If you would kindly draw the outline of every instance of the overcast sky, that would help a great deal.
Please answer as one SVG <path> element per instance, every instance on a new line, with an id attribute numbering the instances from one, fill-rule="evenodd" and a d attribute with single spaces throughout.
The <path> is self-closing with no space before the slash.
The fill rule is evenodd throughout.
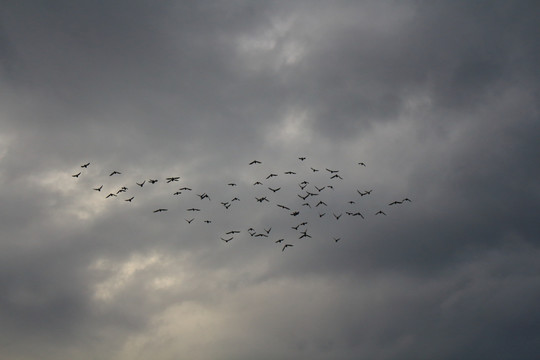
<path id="1" fill-rule="evenodd" d="M 2 359 L 204 360 L 223 359 L 536 359 L 540 348 L 540 53 L 538 1 L 230 1 L 0 1 L 0 351 Z M 167 176 L 181 179 L 167 183 Z"/>

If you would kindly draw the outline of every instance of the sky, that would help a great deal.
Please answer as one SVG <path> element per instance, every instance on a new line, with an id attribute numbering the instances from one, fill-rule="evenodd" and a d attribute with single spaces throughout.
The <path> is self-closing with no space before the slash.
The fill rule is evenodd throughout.
<path id="1" fill-rule="evenodd" d="M 0 1 L 0 359 L 149 359 L 312 359 L 536 359 L 540 344 L 540 139 L 539 4 L 535 1 L 241 1 Z"/>

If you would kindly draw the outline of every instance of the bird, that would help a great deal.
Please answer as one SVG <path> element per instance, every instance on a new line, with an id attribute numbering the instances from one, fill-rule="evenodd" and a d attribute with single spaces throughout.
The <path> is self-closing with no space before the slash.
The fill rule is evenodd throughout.
<path id="1" fill-rule="evenodd" d="M 286 210 L 290 210 L 290 208 L 286 206 L 279 204 L 277 204 L 277 206 Z"/>
<path id="2" fill-rule="evenodd" d="M 272 188 L 268 187 L 268 189 L 275 193 L 276 192 L 280 190 L 281 188 L 282 187 L 276 188 Z"/>
<path id="3" fill-rule="evenodd" d="M 155 210 L 152 212 L 156 213 L 168 211 L 169 210 L 164 208 L 160 208 Z"/>
<path id="4" fill-rule="evenodd" d="M 97 191 L 101 191 L 101 190 L 103 186 L 102 184 L 101 186 L 97 188 L 93 188 L 93 190 Z"/>
<path id="5" fill-rule="evenodd" d="M 276 243 L 280 243 L 284 241 L 283 237 L 282 239 L 279 239 L 274 242 Z"/>
<path id="6" fill-rule="evenodd" d="M 187 209 L 187 211 L 193 211 L 193 212 L 197 211 L 197 212 L 201 210 L 197 208 L 189 208 L 191 209 Z"/>
<path id="7" fill-rule="evenodd" d="M 319 170 L 312 167 L 309 168 L 314 172 L 318 172 Z"/>
<path id="8" fill-rule="evenodd" d="M 296 174 L 296 173 L 292 171 L 288 171 L 283 173 L 286 174 L 291 175 Z"/>
<path id="9" fill-rule="evenodd" d="M 272 228 L 271 227 L 268 229 L 264 228 L 264 231 L 268 234 L 269 234 Z"/>
<path id="10" fill-rule="evenodd" d="M 337 221 L 338 220 L 339 220 L 342 215 L 341 213 L 338 215 L 337 216 L 334 212 L 333 214 Z"/>
<path id="11" fill-rule="evenodd" d="M 335 175 L 331 176 L 331 179 L 338 178 L 342 180 L 343 178 L 338 174 L 334 174 Z"/>
<path id="12" fill-rule="evenodd" d="M 402 203 L 406 201 L 408 202 L 410 202 L 412 201 L 408 198 L 405 198 L 401 201 Z"/>
<path id="13" fill-rule="evenodd" d="M 304 222 L 306 221 L 303 222 L 298 225 L 303 226 L 304 226 L 308 224 L 308 222 Z"/>
<path id="14" fill-rule="evenodd" d="M 172 194 L 175 195 L 179 195 L 183 193 L 179 191 L 178 191 Z"/>
<path id="15" fill-rule="evenodd" d="M 319 213 L 319 217 L 323 217 L 326 213 Z"/>
<path id="16" fill-rule="evenodd" d="M 220 238 L 220 239 L 227 243 L 233 239 L 235 237 L 231 237 L 227 239 L 225 239 L 221 237 Z"/>
<path id="17" fill-rule="evenodd" d="M 261 164 L 261 162 L 257 160 L 254 160 L 250 162 L 249 165 L 257 164 Z"/>
<path id="18" fill-rule="evenodd" d="M 277 174 L 272 173 L 270 174 L 265 178 L 267 179 L 278 176 Z"/>
<path id="19" fill-rule="evenodd" d="M 364 162 L 360 162 L 357 164 L 365 167 L 366 166 Z"/>
<path id="20" fill-rule="evenodd" d="M 290 215 L 295 216 L 299 215 L 300 213 L 297 211 L 292 212 Z"/>
<path id="21" fill-rule="evenodd" d="M 355 204 L 355 201 L 351 201 L 353 200 L 347 202 L 350 204 Z"/>
<path id="22" fill-rule="evenodd" d="M 364 216 L 359 212 L 355 212 L 357 213 L 353 213 L 352 216 L 359 216 L 363 219 L 365 219 Z"/>
<path id="23" fill-rule="evenodd" d="M 197 194 L 198 198 L 199 196 L 202 201 L 204 198 L 208 198 L 210 200 L 209 196 L 205 193 L 201 194 Z"/>
<path id="24" fill-rule="evenodd" d="M 402 204 L 402 201 L 394 201 L 388 204 L 390 206 L 397 204 Z"/>
<path id="25" fill-rule="evenodd" d="M 238 185 L 235 183 L 229 183 L 228 186 L 232 186 L 233 187 Z"/>
<path id="26" fill-rule="evenodd" d="M 179 181 L 180 177 L 169 177 L 167 178 L 166 179 L 167 183 L 173 182 L 175 181 Z"/>
<path id="27" fill-rule="evenodd" d="M 242 231 L 236 230 L 232 230 L 230 231 L 229 231 L 225 234 L 237 234 L 241 232 Z"/>
<path id="28" fill-rule="evenodd" d="M 326 170 L 332 174 L 339 172 L 339 170 L 333 170 L 326 168 Z"/>
<path id="29" fill-rule="evenodd" d="M 192 189 L 188 187 L 183 187 L 178 190 L 180 191 L 192 191 Z"/>
<path id="30" fill-rule="evenodd" d="M 184 219 L 189 225 L 194 219 L 193 217 L 192 219 L 187 220 L 189 219 Z"/>
<path id="31" fill-rule="evenodd" d="M 71 175 L 73 176 L 71 177 L 78 178 L 81 174 L 81 172 L 80 172 L 76 174 Z"/>
<path id="32" fill-rule="evenodd" d="M 321 187 L 323 188 L 318 188 L 316 185 L 315 188 L 318 189 L 316 190 L 320 192 L 326 188 L 326 186 Z"/>
<path id="33" fill-rule="evenodd" d="M 303 161 L 307 158 L 305 157 L 299 157 L 298 159 L 302 161 Z"/>
<path id="34" fill-rule="evenodd" d="M 143 187 L 146 181 L 145 179 L 142 183 L 138 183 L 136 182 L 137 185 L 141 187 Z"/>
<path id="35" fill-rule="evenodd" d="M 319 207 L 317 206 L 322 205 L 327 206 L 327 204 L 325 202 L 321 201 L 319 201 L 315 207 Z"/>
<path id="36" fill-rule="evenodd" d="M 268 235 L 263 233 L 259 233 L 254 235 L 256 237 L 268 237 Z"/>
<path id="37" fill-rule="evenodd" d="M 133 195 L 131 198 L 127 199 L 125 199 L 126 202 L 130 202 L 134 199 Z"/>
<path id="38" fill-rule="evenodd" d="M 154 184 L 158 182 L 158 180 L 156 179 L 149 179 L 149 183 Z"/>
<path id="39" fill-rule="evenodd" d="M 386 216 L 386 213 L 381 210 L 379 210 L 379 211 L 374 214 L 376 215 L 381 214 Z"/>
<path id="40" fill-rule="evenodd" d="M 87 163 L 82 165 L 81 164 L 81 168 L 88 168 L 88 167 L 90 164 L 90 162 Z"/>
<path id="41" fill-rule="evenodd" d="M 295 245 L 292 244 L 285 244 L 282 249 L 282 253 L 287 247 L 291 247 Z"/>
<path id="42" fill-rule="evenodd" d="M 112 176 L 116 174 L 121 174 L 121 172 L 115 170 L 115 171 L 112 172 L 108 175 L 111 176 Z"/>
<path id="43" fill-rule="evenodd" d="M 204 220 L 204 222 L 209 224 L 210 223 L 213 221 L 209 220 Z"/>
<path id="44" fill-rule="evenodd" d="M 340 238 L 333 237 L 333 238 L 336 243 L 342 239 Z"/>
<path id="45" fill-rule="evenodd" d="M 270 202 L 269 201 L 265 196 L 260 198 L 255 197 L 257 201 L 258 202 L 262 203 L 264 201 Z"/>
<path id="46" fill-rule="evenodd" d="M 241 200 L 237 197 L 234 197 L 231 201 L 231 202 L 235 201 L 239 201 Z"/>
<path id="47" fill-rule="evenodd" d="M 311 208 L 311 205 L 310 204 L 306 202 L 307 203 L 303 203 L 302 206 L 306 206 L 310 208 Z"/>
<path id="48" fill-rule="evenodd" d="M 258 181 L 253 184 L 254 185 L 264 185 L 260 182 Z"/>
<path id="49" fill-rule="evenodd" d="M 301 194 L 297 194 L 297 196 L 301 198 L 302 200 L 306 200 L 307 198 L 308 196 L 309 198 L 309 193 L 304 196 L 299 195 Z"/>
<path id="50" fill-rule="evenodd" d="M 105 197 L 107 198 L 112 197 L 116 197 L 117 195 L 113 193 L 110 193 L 110 194 Z"/>
<path id="51" fill-rule="evenodd" d="M 307 231 L 301 232 L 302 235 L 298 238 L 301 239 L 305 237 L 313 238 L 312 237 L 312 236 L 308 234 L 307 235 Z"/>

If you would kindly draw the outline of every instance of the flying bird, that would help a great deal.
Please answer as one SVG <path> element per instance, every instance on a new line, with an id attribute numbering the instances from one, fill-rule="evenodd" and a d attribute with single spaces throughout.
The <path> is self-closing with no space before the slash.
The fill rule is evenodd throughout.
<path id="1" fill-rule="evenodd" d="M 291 247 L 295 245 L 292 244 L 285 244 L 282 249 L 282 253 L 287 247 Z"/>
<path id="2" fill-rule="evenodd" d="M 264 231 L 268 234 L 269 234 L 272 228 L 271 227 L 268 229 L 264 228 Z"/>
<path id="3" fill-rule="evenodd" d="M 253 161 L 248 164 L 250 165 L 257 164 L 261 164 L 261 162 L 257 160 L 253 160 Z"/>
<path id="4" fill-rule="evenodd" d="M 338 215 L 337 216 L 334 212 L 333 214 L 337 221 L 338 220 L 339 220 L 342 215 L 342 213 L 341 213 Z"/>
<path id="5" fill-rule="evenodd" d="M 82 165 L 81 164 L 81 168 L 88 168 L 88 167 L 90 164 L 90 162 L 87 163 Z"/>
<path id="6" fill-rule="evenodd" d="M 279 239 L 274 242 L 276 243 L 280 243 L 284 241 L 283 237 L 282 239 Z"/>
<path id="7" fill-rule="evenodd" d="M 376 215 L 381 214 L 386 216 L 386 213 L 381 210 L 379 210 L 379 211 L 374 214 Z"/>
<path id="8" fill-rule="evenodd" d="M 238 185 L 235 183 L 229 183 L 228 186 L 232 186 L 233 187 Z"/>
<path id="9" fill-rule="evenodd" d="M 326 168 L 326 170 L 332 174 L 337 173 L 340 171 L 338 170 L 333 170 Z"/>
<path id="10" fill-rule="evenodd" d="M 229 239 L 225 239 L 221 237 L 220 238 L 220 239 L 227 243 L 233 239 L 233 237 L 227 238 Z"/>
<path id="11" fill-rule="evenodd" d="M 365 167 L 366 166 L 364 162 L 359 162 L 358 164 Z"/>
<path id="12" fill-rule="evenodd" d="M 180 191 L 176 191 L 178 192 L 173 193 L 173 195 L 179 195 L 183 193 Z"/>
<path id="13" fill-rule="evenodd" d="M 156 179 L 149 179 L 149 183 L 154 184 L 158 182 L 158 180 Z"/>
<path id="14" fill-rule="evenodd" d="M 180 177 L 169 177 L 167 178 L 166 179 L 167 183 L 173 182 L 175 181 L 179 181 Z"/>
<path id="15" fill-rule="evenodd" d="M 188 191 L 192 191 L 192 189 L 188 187 L 183 187 L 178 190 L 183 191 L 185 190 Z"/>
<path id="16" fill-rule="evenodd" d="M 318 172 L 319 170 L 312 167 L 310 167 L 313 172 Z"/>
<path id="17" fill-rule="evenodd" d="M 336 243 L 342 239 L 340 238 L 333 237 L 333 238 Z"/>
<path id="18" fill-rule="evenodd" d="M 299 215 L 300 213 L 297 211 L 292 212 L 290 215 L 295 216 Z"/>
<path id="19" fill-rule="evenodd" d="M 330 179 L 338 178 L 342 180 L 343 179 L 339 174 L 335 174 L 329 178 L 332 178 Z"/>
<path id="20" fill-rule="evenodd" d="M 232 230 L 230 231 L 229 231 L 225 234 L 237 234 L 241 232 L 242 231 L 236 230 Z"/>
<path id="21" fill-rule="evenodd" d="M 258 181 L 253 184 L 254 185 L 264 185 L 260 182 Z"/>
<path id="22" fill-rule="evenodd" d="M 112 172 L 108 175 L 111 176 L 112 176 L 116 174 L 121 174 L 121 172 L 115 170 L 115 171 Z"/>
<path id="23" fill-rule="evenodd" d="M 187 209 L 187 211 L 193 211 L 193 212 L 197 211 L 197 212 L 201 210 L 197 208 L 189 208 L 191 209 Z"/>
<path id="24" fill-rule="evenodd" d="M 279 176 L 276 174 L 273 173 L 269 174 L 266 178 L 266 179 L 270 179 L 268 178 Z"/>
<path id="25" fill-rule="evenodd" d="M 213 221 L 209 220 L 204 220 L 204 222 L 209 224 L 210 223 Z"/>
<path id="26" fill-rule="evenodd" d="M 142 183 L 138 183 L 136 182 L 137 185 L 141 187 L 143 187 L 146 181 L 145 179 Z"/>
<path id="27" fill-rule="evenodd" d="M 276 188 L 272 188 L 268 187 L 268 189 L 275 193 L 276 192 L 280 190 L 281 188 L 282 187 Z"/>
<path id="28" fill-rule="evenodd" d="M 319 201 L 315 207 L 319 207 L 317 206 L 322 205 L 327 206 L 327 204 L 325 202 L 321 201 Z"/>
<path id="29" fill-rule="evenodd" d="M 184 219 L 189 225 L 194 219 L 193 217 L 192 219 L 187 220 L 189 219 Z"/>
<path id="30" fill-rule="evenodd" d="M 319 217 L 323 217 L 326 213 L 319 213 Z"/>
<path id="31" fill-rule="evenodd" d="M 397 204 L 402 204 L 402 201 L 394 201 L 388 204 L 390 206 Z"/>
<path id="32" fill-rule="evenodd" d="M 102 184 L 101 186 L 97 188 L 93 188 L 93 190 L 97 191 L 101 191 L 101 190 L 103 186 Z"/>
<path id="33" fill-rule="evenodd" d="M 132 198 L 126 199 L 124 200 L 127 202 L 131 202 L 134 198 L 134 196 L 130 197 Z"/>
<path id="34" fill-rule="evenodd" d="M 169 210 L 164 208 L 160 208 L 155 210 L 154 209 L 153 213 L 156 213 L 168 211 Z"/>
<path id="35" fill-rule="evenodd" d="M 81 174 L 81 172 L 80 172 L 76 174 L 71 175 L 73 176 L 71 177 L 78 178 Z"/>
<path id="36" fill-rule="evenodd" d="M 279 204 L 277 204 L 277 206 L 286 210 L 290 210 L 290 208 L 286 206 Z"/>
<path id="37" fill-rule="evenodd" d="M 113 193 L 110 193 L 110 194 L 105 197 L 107 198 L 112 197 L 116 197 L 117 195 Z"/>
<path id="38" fill-rule="evenodd" d="M 288 171 L 283 174 L 293 175 L 291 174 L 296 174 L 296 173 L 292 171 Z"/>

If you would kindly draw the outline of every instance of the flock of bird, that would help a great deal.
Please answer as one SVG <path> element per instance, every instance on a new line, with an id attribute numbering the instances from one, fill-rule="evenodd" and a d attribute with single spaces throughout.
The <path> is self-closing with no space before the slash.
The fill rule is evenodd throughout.
<path id="1" fill-rule="evenodd" d="M 183 186 L 170 192 L 172 196 L 179 196 L 188 192 L 195 193 L 199 200 L 206 204 L 186 207 L 184 219 L 187 224 L 200 221 L 208 225 L 213 221 L 198 214 L 206 213 L 205 205 L 211 203 L 228 211 L 236 203 L 254 201 L 258 206 L 275 204 L 276 207 L 286 219 L 280 220 L 279 225 L 286 223 L 289 230 L 294 230 L 293 234 L 282 237 L 284 233 L 283 229 L 273 232 L 279 235 L 272 239 L 272 226 L 263 227 L 263 231 L 257 231 L 253 226 L 243 230 L 237 229 L 227 230 L 216 236 L 225 243 L 231 242 L 236 236 L 244 231 L 251 237 L 258 238 L 270 238 L 274 243 L 279 245 L 282 251 L 295 245 L 291 239 L 298 240 L 314 237 L 308 226 L 314 221 L 319 222 L 325 219 L 340 220 L 344 214 L 352 219 L 357 218 L 363 220 L 370 216 L 387 216 L 387 210 L 383 208 L 368 213 L 364 210 L 360 211 L 353 207 L 365 196 L 370 196 L 374 189 L 364 190 L 356 189 L 356 197 L 349 200 L 344 204 L 338 204 L 339 208 L 328 206 L 327 201 L 337 198 L 332 191 L 339 187 L 343 177 L 340 170 L 327 168 L 315 168 L 304 164 L 306 157 L 298 157 L 300 168 L 277 173 L 272 171 L 266 176 L 254 178 L 252 183 L 241 185 L 250 187 L 252 194 L 245 196 L 238 193 L 226 199 L 220 199 L 215 203 L 207 192 L 196 193 L 191 187 Z M 114 190 L 104 190 L 104 183 L 91 188 L 94 192 L 103 194 L 104 199 L 119 198 L 130 204 L 137 198 L 126 185 Z M 281 173 L 286 176 L 296 177 L 294 191 L 285 192 L 284 186 L 293 182 L 289 181 L 280 184 L 276 184 L 277 179 Z M 161 180 L 156 178 L 151 178 L 135 181 L 135 186 L 141 188 L 155 185 Z M 92 163 L 88 162 L 80 166 L 78 172 L 70 176 L 79 179 Z M 407 197 L 383 205 L 387 207 L 398 206 L 412 201 Z M 181 176 L 171 176 L 164 179 L 165 184 L 171 184 L 180 182 Z M 169 207 L 158 207 L 151 211 L 156 214 L 169 211 Z M 263 163 L 257 159 L 248 163 L 248 167 L 260 167 Z M 108 177 L 122 176 L 122 171 L 114 170 L 108 173 Z M 341 235 L 333 234 L 328 238 L 336 243 L 342 239 Z M 225 185 L 231 189 L 239 189 L 239 184 L 235 182 L 230 182 Z M 359 162 L 355 165 L 361 168 L 367 165 L 363 162 Z M 283 198 L 278 198 L 279 193 L 286 193 Z M 298 179 L 300 175 L 308 178 Z"/>

